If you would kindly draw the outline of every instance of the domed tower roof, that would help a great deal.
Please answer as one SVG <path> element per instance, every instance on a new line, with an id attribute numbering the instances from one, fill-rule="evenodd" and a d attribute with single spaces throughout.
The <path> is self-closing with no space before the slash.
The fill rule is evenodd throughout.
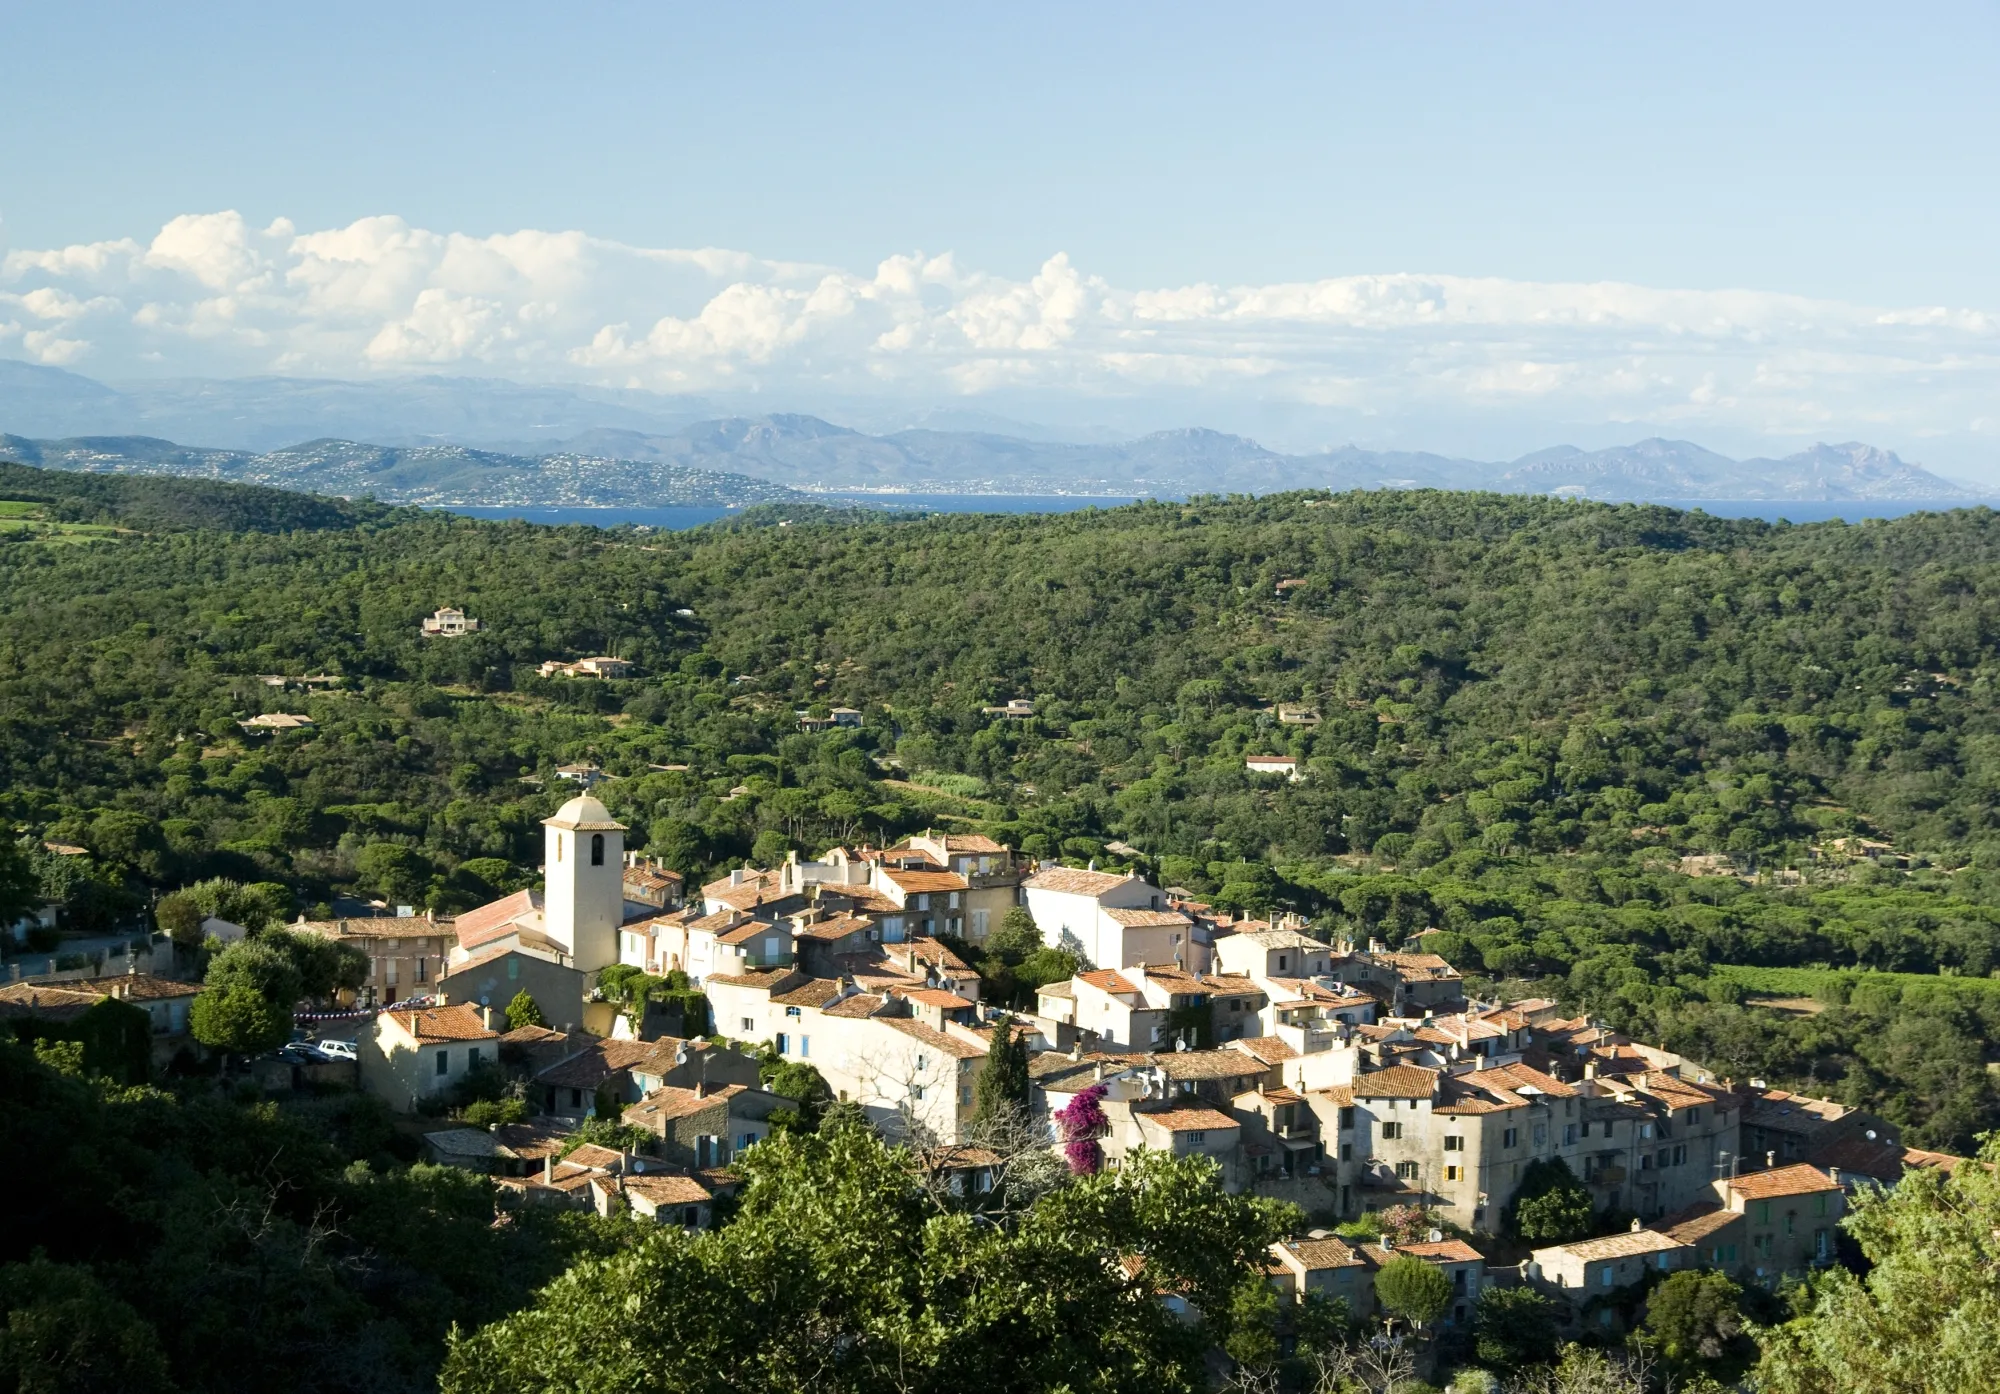
<path id="1" fill-rule="evenodd" d="M 604 805 L 598 799 L 586 794 L 569 799 L 552 818 L 543 820 L 544 826 L 577 831 L 624 831 L 626 826 L 613 819 Z"/>

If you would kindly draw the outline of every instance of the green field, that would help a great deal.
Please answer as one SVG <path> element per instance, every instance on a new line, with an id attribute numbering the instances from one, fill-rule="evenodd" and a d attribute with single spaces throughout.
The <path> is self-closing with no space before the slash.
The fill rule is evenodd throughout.
<path id="1" fill-rule="evenodd" d="M 1893 989 L 1899 998 L 1914 989 L 1975 997 L 2000 997 L 2000 979 L 1945 975 L 1883 972 L 1851 969 L 1717 965 L 1710 974 L 1734 983 L 1755 994 L 1785 997 L 1818 997 L 1822 988 L 1831 983 L 1844 983 L 1849 997 L 1857 989 L 1865 987 Z"/>
<path id="2" fill-rule="evenodd" d="M 45 505 L 31 501 L 0 499 L 0 540 L 24 539 L 53 544 L 82 542 L 117 536 L 128 531 L 112 524 L 56 522 L 46 518 Z"/>

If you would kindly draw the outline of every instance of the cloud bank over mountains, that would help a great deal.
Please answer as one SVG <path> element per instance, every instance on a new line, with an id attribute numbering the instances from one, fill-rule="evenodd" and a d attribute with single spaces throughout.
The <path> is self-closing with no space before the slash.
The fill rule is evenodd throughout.
<path id="1" fill-rule="evenodd" d="M 1889 438 L 1912 448 L 1936 436 L 1984 445 L 2000 432 L 2000 316 L 1969 308 L 1865 306 L 1747 290 L 1709 291 L 1414 274 L 1356 275 L 1270 286 L 1116 287 L 1057 253 L 1025 280 L 962 267 L 951 255 L 896 254 L 869 271 L 767 260 L 744 252 L 635 247 L 575 232 L 436 233 L 387 215 L 314 232 L 222 212 L 176 217 L 153 236 L 0 254 L 0 354 L 112 377 L 272 374 L 346 377 L 435 373 L 762 397 L 773 407 L 838 399 L 909 403 L 1160 400 L 1212 415 L 1235 404 L 1277 404 L 1328 420 L 1397 422 L 1484 413 L 1539 422 L 1633 423 L 1754 438 Z"/>

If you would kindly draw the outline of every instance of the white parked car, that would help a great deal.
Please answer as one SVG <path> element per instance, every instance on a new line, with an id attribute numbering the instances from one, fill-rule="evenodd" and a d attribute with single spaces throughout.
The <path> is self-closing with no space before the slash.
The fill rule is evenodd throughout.
<path id="1" fill-rule="evenodd" d="M 358 1053 L 353 1042 L 342 1040 L 323 1040 L 317 1043 L 317 1048 L 320 1054 L 332 1060 L 358 1061 Z"/>

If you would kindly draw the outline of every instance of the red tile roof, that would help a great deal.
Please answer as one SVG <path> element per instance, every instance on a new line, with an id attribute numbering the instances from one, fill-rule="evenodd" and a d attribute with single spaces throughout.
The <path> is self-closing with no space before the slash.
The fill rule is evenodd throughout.
<path id="1" fill-rule="evenodd" d="M 497 1039 L 498 1033 L 485 1025 L 478 1011 L 469 1004 L 441 1007 L 386 1011 L 383 1015 L 394 1021 L 404 1032 L 423 1044 L 453 1041 Z"/>
<path id="2" fill-rule="evenodd" d="M 540 909 L 540 899 L 535 891 L 524 889 L 457 916 L 453 926 L 461 947 L 471 949 L 513 932 L 516 921 Z"/>
<path id="3" fill-rule="evenodd" d="M 1773 1170 L 1739 1176 L 1728 1181 L 1730 1191 L 1750 1201 L 1841 1190 L 1841 1186 L 1820 1168 L 1807 1164 L 1798 1164 Z"/>
<path id="4" fill-rule="evenodd" d="M 1439 1071 L 1417 1066 L 1398 1065 L 1357 1075 L 1352 1085 L 1355 1098 L 1400 1098 L 1429 1099 L 1436 1093 Z"/>

